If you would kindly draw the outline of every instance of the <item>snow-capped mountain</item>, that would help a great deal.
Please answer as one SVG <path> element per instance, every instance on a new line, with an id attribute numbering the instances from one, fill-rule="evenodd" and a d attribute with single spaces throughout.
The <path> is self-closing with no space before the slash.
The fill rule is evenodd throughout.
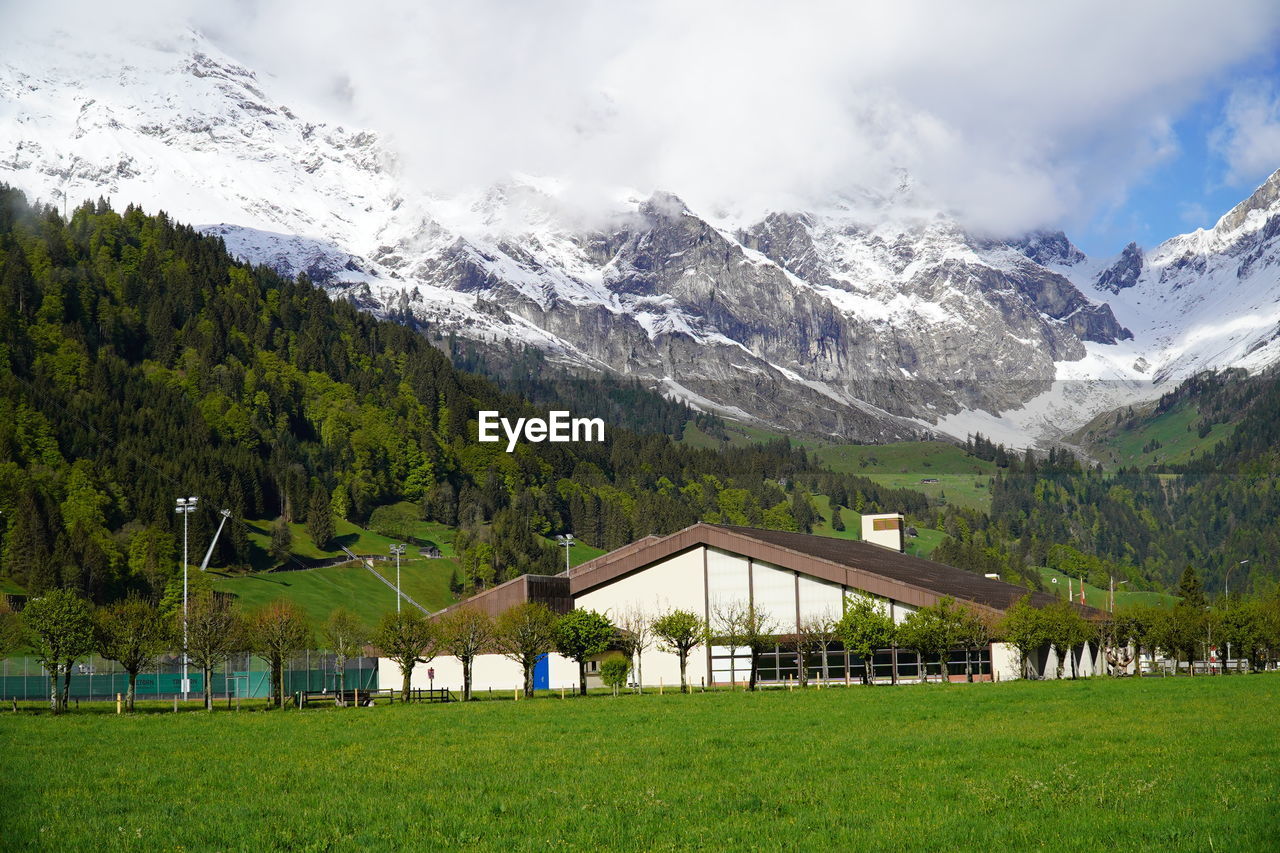
<path id="1" fill-rule="evenodd" d="M 1280 178 L 1275 177 L 1213 229 L 1175 238 L 1144 255 L 1135 245 L 1107 263 L 1088 260 L 1063 234 L 1039 232 L 1008 241 L 974 236 L 903 188 L 903 198 L 834 199 L 824 209 L 776 212 L 757 222 L 727 222 L 688 207 L 674 193 L 621 193 L 613 211 L 587 217 L 562 204 L 556 181 L 525 176 L 450 198 L 413 191 L 377 132 L 326 123 L 315 110 L 280 104 L 265 81 L 194 32 L 166 42 L 86 50 L 67 40 L 0 57 L 0 179 L 54 205 L 101 197 L 163 210 L 221 236 L 233 253 L 290 274 L 304 272 L 335 295 L 394 319 L 411 316 L 430 333 L 537 346 L 568 366 L 642 377 L 696 406 L 777 428 L 880 441 L 936 432 L 960 436 L 977 429 L 1013 444 L 1053 437 L 1117 403 L 1160 394 L 1168 381 L 1211 366 L 1263 366 L 1279 358 L 1280 289 L 1276 266 Z"/>

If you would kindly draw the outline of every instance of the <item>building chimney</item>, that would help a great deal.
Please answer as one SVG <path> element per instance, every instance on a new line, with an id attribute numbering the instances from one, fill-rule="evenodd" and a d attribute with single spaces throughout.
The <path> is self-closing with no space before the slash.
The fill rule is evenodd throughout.
<path id="1" fill-rule="evenodd" d="M 863 541 L 901 553 L 905 552 L 905 531 L 904 516 L 899 513 L 861 515 L 861 532 Z"/>

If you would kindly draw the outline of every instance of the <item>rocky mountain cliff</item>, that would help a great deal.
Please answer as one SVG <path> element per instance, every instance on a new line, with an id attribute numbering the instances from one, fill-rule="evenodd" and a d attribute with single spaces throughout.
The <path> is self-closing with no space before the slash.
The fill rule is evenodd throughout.
<path id="1" fill-rule="evenodd" d="M 774 212 L 756 223 L 730 223 L 688 208 L 674 193 L 627 194 L 609 214 L 585 217 L 564 207 L 555 181 L 525 177 L 449 198 L 410 191 L 388 149 L 373 131 L 347 129 L 272 98 L 270 84 L 194 32 L 168 42 L 95 49 L 37 49 L 0 59 L 0 179 L 57 206 L 103 195 L 167 212 L 222 236 L 231 252 L 291 274 L 304 272 L 334 295 L 382 315 L 417 321 L 429 334 L 533 345 L 574 368 L 642 377 L 696 406 L 773 428 L 873 441 L 981 430 L 1015 444 L 1049 438 L 1119 401 L 1160 394 L 1162 382 L 1206 367 L 1273 362 L 1280 301 L 1276 278 L 1277 177 L 1210 231 L 1179 237 L 1145 254 L 1135 245 L 1107 263 L 1089 260 L 1061 233 L 1038 232 L 1005 240 L 966 233 L 953 218 L 902 199 L 834 200 L 822 210 Z"/>

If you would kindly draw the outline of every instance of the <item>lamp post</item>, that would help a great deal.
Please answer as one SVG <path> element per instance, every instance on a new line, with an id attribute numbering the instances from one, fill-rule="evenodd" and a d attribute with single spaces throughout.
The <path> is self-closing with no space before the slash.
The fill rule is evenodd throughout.
<path id="1" fill-rule="evenodd" d="M 197 510 L 198 496 L 185 498 L 177 498 L 175 511 L 183 516 L 183 667 L 181 685 L 181 690 L 184 702 L 188 700 L 189 688 L 188 657 L 187 649 L 188 645 L 188 516 Z"/>
<path id="2" fill-rule="evenodd" d="M 400 557 L 406 552 L 406 545 L 401 543 L 390 546 L 390 552 L 396 557 L 396 612 L 400 612 L 401 605 L 400 601 L 401 597 Z"/>
<path id="3" fill-rule="evenodd" d="M 556 539 L 559 545 L 565 549 L 566 569 L 566 574 L 570 571 L 570 550 L 575 544 L 575 540 L 572 533 L 567 534 L 557 535 Z"/>
<path id="4" fill-rule="evenodd" d="M 1115 605 L 1114 597 L 1117 586 L 1121 586 L 1130 582 L 1127 580 L 1122 581 L 1118 584 L 1116 583 L 1112 575 L 1110 578 L 1110 611 L 1114 613 L 1114 603 Z"/>
<path id="5" fill-rule="evenodd" d="M 1230 574 L 1236 566 L 1242 566 L 1249 563 L 1248 559 L 1240 561 L 1236 564 L 1229 567 L 1224 580 L 1224 596 L 1229 600 L 1229 580 Z"/>

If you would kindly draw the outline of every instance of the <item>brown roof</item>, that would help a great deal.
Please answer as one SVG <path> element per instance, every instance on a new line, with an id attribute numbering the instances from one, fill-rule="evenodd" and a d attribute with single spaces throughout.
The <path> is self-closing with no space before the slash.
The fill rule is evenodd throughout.
<path id="1" fill-rule="evenodd" d="M 570 595 L 568 579 L 564 575 L 550 576 L 525 574 L 483 591 L 432 615 L 432 620 L 463 606 L 474 607 L 496 618 L 512 606 L 532 601 L 545 604 L 554 612 L 562 614 L 574 609 Z"/>
<path id="2" fill-rule="evenodd" d="M 918 607 L 932 605 L 945 595 L 974 604 L 984 610 L 1001 613 L 1029 593 L 1027 589 L 933 561 L 904 554 L 863 542 L 781 531 L 699 523 L 666 537 L 649 537 L 576 567 L 569 572 L 570 591 L 574 597 L 641 569 L 655 561 L 701 545 L 719 548 Z M 1030 592 L 1032 605 L 1043 606 L 1060 600 L 1046 593 Z M 1107 616 L 1102 610 L 1073 604 L 1085 617 L 1097 620 Z"/>

